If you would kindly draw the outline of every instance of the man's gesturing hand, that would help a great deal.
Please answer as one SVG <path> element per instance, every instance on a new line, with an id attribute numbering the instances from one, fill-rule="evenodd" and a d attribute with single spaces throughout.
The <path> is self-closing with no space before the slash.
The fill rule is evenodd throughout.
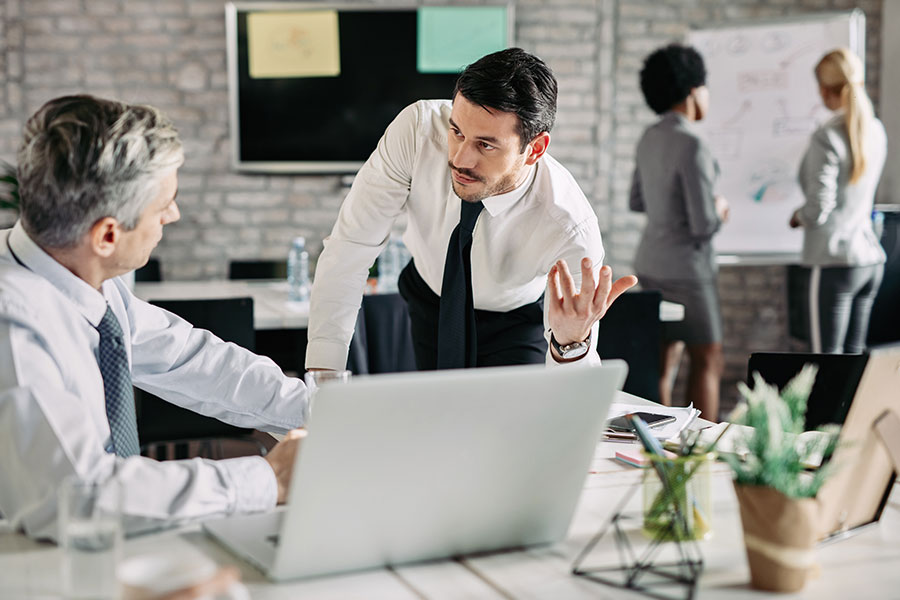
<path id="1" fill-rule="evenodd" d="M 549 324 L 555 338 L 561 345 L 584 340 L 589 336 L 592 325 L 605 315 L 606 311 L 619 296 L 638 282 L 634 275 L 625 276 L 613 282 L 611 268 L 604 265 L 599 271 L 599 281 L 595 282 L 590 258 L 584 258 L 581 262 L 582 277 L 581 290 L 576 290 L 574 280 L 565 260 L 558 261 L 551 269 L 548 275 L 548 287 L 549 297 L 544 300 L 549 303 L 548 312 Z"/>

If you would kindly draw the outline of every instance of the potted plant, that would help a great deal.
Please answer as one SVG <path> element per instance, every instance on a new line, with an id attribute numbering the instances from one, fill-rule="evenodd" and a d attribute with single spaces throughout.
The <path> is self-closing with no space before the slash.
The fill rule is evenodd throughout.
<path id="1" fill-rule="evenodd" d="M 734 484 L 739 504 L 752 587 L 773 591 L 795 591 L 804 587 L 807 577 L 815 570 L 814 545 L 819 537 L 817 493 L 834 467 L 830 462 L 811 472 L 805 467 L 833 454 L 839 429 L 835 426 L 824 427 L 815 432 L 803 432 L 808 397 L 815 379 L 817 367 L 808 364 L 779 392 L 778 388 L 765 382 L 758 373 L 754 373 L 754 389 L 740 383 L 739 388 L 745 401 L 739 404 L 729 419 L 733 423 L 750 426 L 738 434 L 738 442 L 746 451 L 745 455 L 723 455 L 734 471 Z"/>
<path id="2" fill-rule="evenodd" d="M 4 161 L 0 160 L 0 211 L 8 212 L 14 211 L 12 221 L 15 221 L 20 205 L 18 189 L 19 189 L 17 177 L 16 167 Z"/>

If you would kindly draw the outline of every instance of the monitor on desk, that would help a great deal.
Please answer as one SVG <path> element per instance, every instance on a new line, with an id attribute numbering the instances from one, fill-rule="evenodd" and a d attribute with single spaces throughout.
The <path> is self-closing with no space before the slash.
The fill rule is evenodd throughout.
<path id="1" fill-rule="evenodd" d="M 781 388 L 809 362 L 819 367 L 816 380 L 808 401 L 806 429 L 811 430 L 828 423 L 842 425 L 838 448 L 831 460 L 837 469 L 816 496 L 820 506 L 821 538 L 826 541 L 838 540 L 878 521 L 889 496 L 896 476 L 894 462 L 875 425 L 883 417 L 900 414 L 900 346 L 885 346 L 860 355 L 795 353 L 753 353 L 749 363 L 749 373 L 758 372 L 768 382 Z"/>

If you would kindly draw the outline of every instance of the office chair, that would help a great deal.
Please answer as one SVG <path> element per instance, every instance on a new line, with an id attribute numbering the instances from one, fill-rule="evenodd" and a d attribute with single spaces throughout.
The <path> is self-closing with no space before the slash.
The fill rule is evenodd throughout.
<path id="1" fill-rule="evenodd" d="M 161 269 L 159 259 L 151 257 L 145 265 L 135 270 L 135 282 L 161 282 Z"/>
<path id="2" fill-rule="evenodd" d="M 266 446 L 253 437 L 254 430 L 237 427 L 174 405 L 154 395 L 135 388 L 138 430 L 143 454 L 162 460 L 168 459 L 174 452 L 174 458 L 187 458 L 197 456 L 213 458 L 266 453 Z M 242 298 L 183 300 L 156 300 L 152 303 L 185 319 L 198 328 L 207 329 L 219 337 L 253 351 L 255 346 L 252 297 Z"/>
<path id="3" fill-rule="evenodd" d="M 627 378 L 623 387 L 623 391 L 657 402 L 659 401 L 660 349 L 662 329 L 659 317 L 661 294 L 658 290 L 628 291 L 618 297 L 600 322 L 600 329 L 597 342 L 597 351 L 601 358 L 621 358 L 627 362 L 629 369 Z"/>
<path id="4" fill-rule="evenodd" d="M 232 260 L 229 262 L 228 279 L 232 280 L 241 279 L 286 279 L 287 275 L 287 265 L 286 260 L 253 259 L 255 260 Z"/>
<path id="5" fill-rule="evenodd" d="M 410 327 L 410 321 L 406 301 L 397 293 L 364 296 L 349 351 L 347 368 L 357 374 L 370 374 L 415 371 L 416 366 Z"/>

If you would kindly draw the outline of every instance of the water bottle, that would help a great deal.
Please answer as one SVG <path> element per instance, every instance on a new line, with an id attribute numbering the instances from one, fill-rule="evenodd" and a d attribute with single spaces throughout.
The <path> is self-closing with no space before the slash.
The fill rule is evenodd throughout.
<path id="1" fill-rule="evenodd" d="M 877 239 L 880 240 L 883 234 L 885 216 L 883 212 L 876 209 L 872 211 L 873 230 Z"/>
<path id="2" fill-rule="evenodd" d="M 296 237 L 293 241 L 289 254 L 287 268 L 288 272 L 289 294 L 290 301 L 305 302 L 309 301 L 310 296 L 309 255 L 305 248 L 305 237 Z"/>

